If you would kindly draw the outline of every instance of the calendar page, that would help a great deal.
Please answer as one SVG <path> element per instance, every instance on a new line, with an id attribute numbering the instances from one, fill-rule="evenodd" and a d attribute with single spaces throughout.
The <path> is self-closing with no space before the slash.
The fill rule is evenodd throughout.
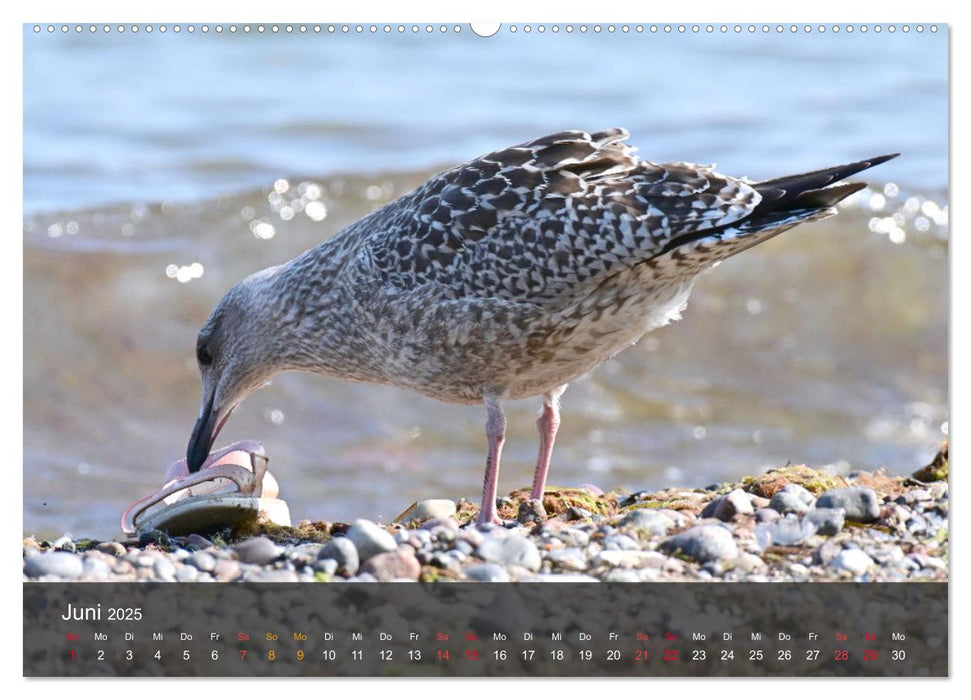
<path id="1" fill-rule="evenodd" d="M 23 24 L 23 554 L 24 676 L 460 677 L 947 676 L 949 547 L 949 296 L 948 25 L 940 23 L 197 23 L 97 22 Z"/>

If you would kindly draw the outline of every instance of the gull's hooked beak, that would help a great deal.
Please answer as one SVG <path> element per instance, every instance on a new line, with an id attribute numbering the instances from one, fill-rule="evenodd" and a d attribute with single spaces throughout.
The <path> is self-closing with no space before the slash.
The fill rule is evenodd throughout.
<path id="1" fill-rule="evenodd" d="M 197 473 L 209 455 L 212 445 L 224 424 L 231 414 L 235 406 L 228 409 L 223 416 L 218 411 L 214 410 L 214 395 L 206 403 L 192 431 L 188 445 L 186 458 L 188 471 L 192 473 Z"/>

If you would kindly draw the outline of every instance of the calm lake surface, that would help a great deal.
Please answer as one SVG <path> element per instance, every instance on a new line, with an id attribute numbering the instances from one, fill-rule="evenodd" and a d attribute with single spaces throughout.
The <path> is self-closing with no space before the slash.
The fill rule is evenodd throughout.
<path id="1" fill-rule="evenodd" d="M 168 464 L 182 456 L 200 401 L 194 338 L 212 307 L 232 284 L 253 271 L 288 260 L 447 166 L 557 129 L 625 126 L 645 159 L 714 162 L 727 174 L 766 178 L 888 152 L 904 155 L 866 174 L 871 187 L 853 198 L 835 219 L 801 227 L 726 262 L 700 279 L 682 321 L 655 332 L 567 390 L 550 484 L 594 483 L 606 489 L 706 485 L 788 462 L 908 472 L 930 460 L 946 431 L 948 397 L 947 34 L 939 33 L 713 35 L 504 33 L 486 40 L 469 34 L 332 36 L 325 31 L 287 36 L 147 34 L 24 35 L 24 532 L 37 535 L 118 536 L 118 516 L 127 503 L 158 488 Z M 451 406 L 393 388 L 342 383 L 303 375 L 283 375 L 239 407 L 218 440 L 262 439 L 294 519 L 392 518 L 418 498 L 479 498 L 485 457 L 484 408 Z M 529 485 L 536 449 L 536 401 L 510 402 L 500 492 Z"/>

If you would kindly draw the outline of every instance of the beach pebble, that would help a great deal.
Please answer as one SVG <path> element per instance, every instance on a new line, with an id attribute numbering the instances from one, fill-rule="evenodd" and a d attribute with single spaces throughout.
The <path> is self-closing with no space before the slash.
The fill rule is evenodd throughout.
<path id="1" fill-rule="evenodd" d="M 277 583 L 295 583 L 300 580 L 295 571 L 284 569 L 252 568 L 244 573 L 242 580 L 248 582 Z"/>
<path id="2" fill-rule="evenodd" d="M 198 551 L 192 553 L 184 562 L 190 565 L 200 571 L 207 572 L 212 572 L 216 565 L 216 558 L 208 552 L 204 551 Z"/>
<path id="3" fill-rule="evenodd" d="M 417 532 L 421 532 L 434 530 L 438 528 L 445 528 L 454 531 L 459 531 L 459 524 L 454 518 L 448 517 L 436 517 L 425 521 Z"/>
<path id="4" fill-rule="evenodd" d="M 195 567 L 191 565 L 182 565 L 176 568 L 175 576 L 175 580 L 179 582 L 196 582 L 199 578 L 199 570 Z"/>
<path id="5" fill-rule="evenodd" d="M 803 514 L 811 508 L 815 499 L 810 491 L 797 484 L 787 484 L 772 496 L 768 507 L 782 514 L 791 513 Z"/>
<path id="6" fill-rule="evenodd" d="M 535 544 L 527 538 L 517 534 L 510 534 L 505 537 L 488 537 L 476 548 L 476 555 L 488 562 L 519 566 L 532 571 L 538 571 L 541 564 L 541 557 Z"/>
<path id="7" fill-rule="evenodd" d="M 810 537 L 815 533 L 815 525 L 808 521 L 802 520 L 793 516 L 782 518 L 767 523 L 759 524 L 755 531 L 756 540 L 761 550 L 773 545 L 780 546 L 792 546 L 800 544 Z"/>
<path id="8" fill-rule="evenodd" d="M 387 552 L 375 555 L 367 560 L 361 568 L 361 572 L 371 574 L 379 581 L 385 581 L 405 579 L 416 581 L 421 573 L 421 567 L 411 547 L 404 546 L 392 552 Z"/>
<path id="9" fill-rule="evenodd" d="M 351 576 L 356 574 L 360 565 L 360 560 L 357 549 L 352 541 L 346 537 L 335 537 L 323 546 L 318 556 L 318 560 L 330 559 L 336 562 L 338 571 L 344 575 Z"/>
<path id="10" fill-rule="evenodd" d="M 665 541 L 661 545 L 662 550 L 671 553 L 679 552 L 700 562 L 724 559 L 733 559 L 738 556 L 738 549 L 730 531 L 721 526 L 715 525 L 699 525 L 674 536 Z"/>
<path id="11" fill-rule="evenodd" d="M 52 547 L 57 550 L 69 551 L 73 553 L 76 552 L 76 546 L 72 539 L 68 535 L 63 535 L 52 542 Z"/>
<path id="12" fill-rule="evenodd" d="M 623 517 L 618 526 L 644 532 L 652 536 L 663 536 L 676 525 L 674 520 L 663 514 L 651 509 L 639 508 L 633 510 Z"/>
<path id="13" fill-rule="evenodd" d="M 808 511 L 804 516 L 803 520 L 811 523 L 815 530 L 816 534 L 828 536 L 835 535 L 841 531 L 844 525 L 844 512 L 842 508 L 835 508 L 817 507 Z"/>
<path id="14" fill-rule="evenodd" d="M 456 514 L 457 510 L 456 503 L 448 499 L 430 499 L 418 502 L 409 520 L 416 520 L 421 521 L 433 518 L 450 518 Z"/>
<path id="15" fill-rule="evenodd" d="M 247 564 L 252 564 L 260 566 L 266 565 L 280 557 L 283 551 L 281 547 L 272 542 L 268 537 L 255 537 L 243 541 L 233 546 L 240 561 Z"/>
<path id="16" fill-rule="evenodd" d="M 377 554 L 394 551 L 397 547 L 394 537 L 384 529 L 371 521 L 363 519 L 358 519 L 351 525 L 346 534 L 347 539 L 353 543 L 362 562 Z"/>
<path id="17" fill-rule="evenodd" d="M 83 560 L 83 570 L 82 574 L 83 578 L 93 580 L 103 580 L 111 577 L 111 568 L 102 558 L 87 556 Z"/>
<path id="18" fill-rule="evenodd" d="M 544 555 L 544 559 L 559 568 L 575 571 L 584 571 L 587 567 L 587 561 L 581 549 L 573 547 L 563 547 L 547 551 Z"/>
<path id="19" fill-rule="evenodd" d="M 862 486 L 831 489 L 823 493 L 817 501 L 817 508 L 843 508 L 847 519 L 862 522 L 871 522 L 879 518 L 880 512 L 880 501 L 873 489 Z"/>
<path id="20" fill-rule="evenodd" d="M 505 568 L 497 564 L 491 563 L 477 564 L 466 567 L 463 571 L 466 577 L 474 581 L 487 582 L 506 582 L 510 581 L 510 577 Z"/>
<path id="21" fill-rule="evenodd" d="M 711 501 L 701 512 L 701 518 L 716 518 L 722 521 L 730 521 L 737 515 L 753 514 L 754 510 L 749 496 L 742 489 L 735 489 L 730 492 Z"/>
<path id="22" fill-rule="evenodd" d="M 603 545 L 605 550 L 636 550 L 640 548 L 638 542 L 632 538 L 626 535 L 618 533 L 614 533 L 604 538 Z"/>
<path id="23" fill-rule="evenodd" d="M 755 519 L 757 523 L 769 523 L 779 519 L 781 516 L 779 512 L 771 508 L 765 507 L 767 508 L 761 508 L 755 511 Z"/>
<path id="24" fill-rule="evenodd" d="M 607 566 L 619 568 L 661 568 L 668 559 L 660 552 L 634 550 L 620 551 L 605 550 L 593 556 L 591 563 L 595 566 Z"/>
<path id="25" fill-rule="evenodd" d="M 187 536 L 185 545 L 187 548 L 206 549 L 213 546 L 213 542 L 202 536 L 194 533 Z"/>
<path id="26" fill-rule="evenodd" d="M 843 549 L 830 563 L 831 567 L 848 571 L 857 576 L 864 574 L 875 563 L 866 553 L 859 549 Z"/>
<path id="27" fill-rule="evenodd" d="M 235 580 L 240 574 L 241 566 L 238 561 L 231 559 L 219 559 L 216 563 L 211 573 L 216 580 L 223 582 Z"/>
<path id="28" fill-rule="evenodd" d="M 742 572 L 749 573 L 759 571 L 766 569 L 766 563 L 762 558 L 754 554 L 745 552 L 739 555 L 734 561 L 734 567 Z"/>
<path id="29" fill-rule="evenodd" d="M 159 556 L 154 562 L 152 568 L 153 573 L 156 579 L 170 582 L 175 580 L 175 564 L 170 560 L 163 556 Z"/>
<path id="30" fill-rule="evenodd" d="M 25 559 L 24 572 L 27 576 L 34 578 L 47 575 L 56 576 L 62 579 L 77 579 L 83 574 L 83 563 L 79 556 L 71 552 L 56 551 L 30 555 Z"/>
<path id="31" fill-rule="evenodd" d="M 126 552 L 125 546 L 118 542 L 114 541 L 102 542 L 95 546 L 96 551 L 102 552 L 117 557 L 124 556 Z"/>
<path id="32" fill-rule="evenodd" d="M 333 559 L 326 558 L 322 559 L 319 559 L 312 565 L 315 572 L 323 573 L 329 576 L 333 576 L 336 574 L 338 567 L 338 563 Z"/>

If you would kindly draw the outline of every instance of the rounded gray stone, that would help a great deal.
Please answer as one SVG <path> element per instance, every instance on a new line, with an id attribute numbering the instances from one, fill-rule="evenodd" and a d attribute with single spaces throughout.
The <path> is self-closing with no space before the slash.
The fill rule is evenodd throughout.
<path id="1" fill-rule="evenodd" d="M 871 522 L 877 520 L 880 514 L 880 502 L 878 496 L 871 488 L 862 486 L 831 489 L 823 493 L 817 501 L 817 507 L 824 508 L 843 508 L 846 518 L 852 520 L 860 522 Z"/>
<path id="2" fill-rule="evenodd" d="M 98 551 L 117 557 L 124 556 L 126 552 L 125 546 L 118 542 L 111 541 L 109 542 L 101 542 L 94 548 Z"/>
<path id="3" fill-rule="evenodd" d="M 470 579 L 482 582 L 506 582 L 510 581 L 510 577 L 507 571 L 503 567 L 493 563 L 487 563 L 483 564 L 477 564 L 466 567 L 462 572 Z"/>
<path id="4" fill-rule="evenodd" d="M 56 551 L 32 555 L 25 558 L 24 572 L 28 577 L 35 578 L 47 575 L 56 576 L 62 579 L 77 579 L 82 575 L 84 566 L 80 557 L 74 553 L 61 551 Z"/>
<path id="5" fill-rule="evenodd" d="M 858 576 L 864 574 L 875 563 L 865 552 L 859 549 L 843 549 L 830 563 L 831 567 L 848 571 Z"/>
<path id="6" fill-rule="evenodd" d="M 360 559 L 357 549 L 352 541 L 346 537 L 336 537 L 328 542 L 320 551 L 317 561 L 328 559 L 336 561 L 336 569 L 347 575 L 352 576 L 356 574 L 360 565 Z"/>
<path id="7" fill-rule="evenodd" d="M 417 503 L 414 511 L 411 515 L 410 520 L 425 520 L 433 518 L 450 518 L 456 514 L 457 510 L 456 503 L 448 499 L 428 499 Z"/>
<path id="8" fill-rule="evenodd" d="M 313 566 L 314 571 L 323 573 L 329 576 L 332 576 L 336 574 L 338 567 L 338 562 L 330 558 L 325 558 L 323 559 L 318 559 Z"/>
<path id="9" fill-rule="evenodd" d="M 634 510 L 629 513 L 620 521 L 619 526 L 645 532 L 652 536 L 662 536 L 675 526 L 674 521 L 670 518 L 663 514 L 651 509 L 640 508 Z"/>
<path id="10" fill-rule="evenodd" d="M 195 567 L 184 563 L 183 565 L 176 567 L 175 580 L 179 582 L 194 582 L 198 580 L 199 576 L 199 570 Z"/>
<path id="11" fill-rule="evenodd" d="M 519 566 L 532 571 L 538 571 L 541 564 L 541 557 L 535 544 L 530 540 L 520 535 L 512 533 L 503 538 L 493 537 L 486 538 L 476 549 L 476 555 L 488 562 Z"/>
<path id="12" fill-rule="evenodd" d="M 212 572 L 216 565 L 216 558 L 210 553 L 203 551 L 199 551 L 191 554 L 184 562 L 191 565 L 200 571 L 207 572 Z"/>
<path id="13" fill-rule="evenodd" d="M 797 484 L 787 484 L 772 496 L 768 507 L 782 514 L 790 513 L 796 513 L 801 515 L 811 509 L 815 500 L 812 494 L 805 488 Z"/>
<path id="14" fill-rule="evenodd" d="M 174 562 L 163 556 L 156 559 L 152 566 L 153 574 L 157 579 L 165 581 L 174 581 L 175 579 L 176 568 Z"/>
<path id="15" fill-rule="evenodd" d="M 417 580 L 421 572 L 421 567 L 410 547 L 403 547 L 391 552 L 387 552 L 375 555 L 366 561 L 361 568 L 361 572 L 370 574 L 380 581 L 386 581 L 407 579 L 413 581 Z"/>
<path id="16" fill-rule="evenodd" d="M 103 560 L 97 557 L 86 556 L 83 560 L 83 574 L 84 579 L 103 580 L 110 578 L 111 572 L 110 566 Z"/>
<path id="17" fill-rule="evenodd" d="M 703 563 L 711 561 L 734 559 L 738 556 L 738 548 L 731 533 L 723 527 L 718 525 L 699 525 L 676 535 L 663 542 L 661 546 L 662 550 L 673 553 L 680 551 L 684 555 Z"/>
<path id="18" fill-rule="evenodd" d="M 843 508 L 833 508 L 817 507 L 810 510 L 804 515 L 803 520 L 811 523 L 815 529 L 817 534 L 828 536 L 836 535 L 842 530 L 845 521 Z"/>
<path id="19" fill-rule="evenodd" d="M 240 561 L 244 563 L 264 566 L 274 561 L 280 557 L 284 550 L 266 537 L 255 537 L 243 541 L 235 545 L 234 548 Z"/>
<path id="20" fill-rule="evenodd" d="M 385 552 L 394 551 L 397 547 L 394 536 L 373 522 L 363 519 L 357 519 L 346 532 L 346 538 L 354 544 L 361 562 L 365 561 L 372 556 Z"/>

